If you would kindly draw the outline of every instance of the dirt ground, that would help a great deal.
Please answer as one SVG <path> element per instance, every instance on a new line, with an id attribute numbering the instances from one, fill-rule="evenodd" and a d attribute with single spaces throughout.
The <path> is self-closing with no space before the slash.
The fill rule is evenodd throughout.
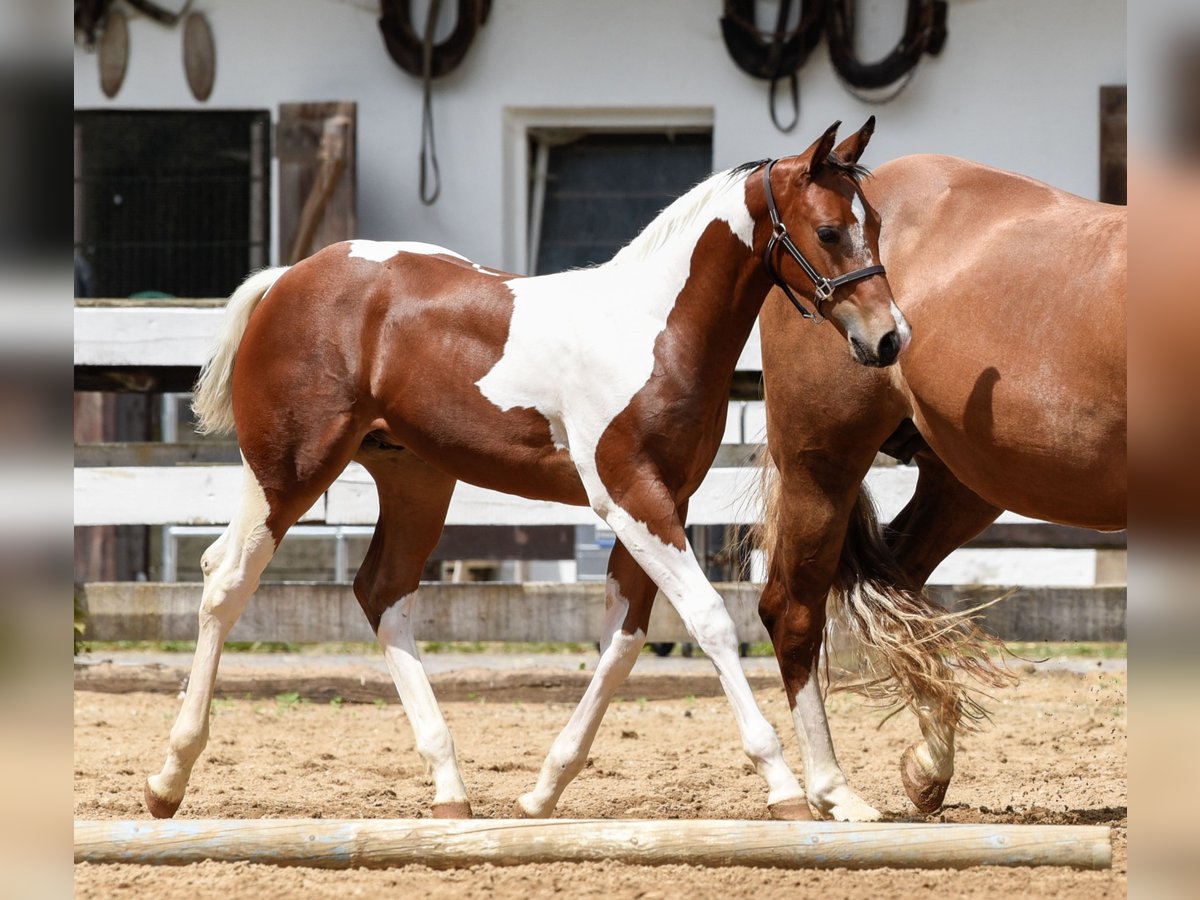
<path id="1" fill-rule="evenodd" d="M 797 891 L 829 898 L 910 898 L 922 890 L 955 897 L 1124 897 L 1127 889 L 1127 673 L 1099 670 L 1089 672 L 1037 671 L 992 703 L 994 721 L 982 734 L 963 736 L 947 807 L 929 821 L 1111 825 L 1114 833 L 1114 868 L 1100 873 L 1048 868 L 944 870 L 807 871 L 628 866 L 614 863 L 564 864 L 436 871 L 418 865 L 386 870 L 329 871 L 211 863 L 172 868 L 76 864 L 75 897 L 221 898 L 395 896 L 527 898 L 561 893 L 581 897 L 796 897 Z M 399 705 L 307 702 L 290 693 L 271 699 L 216 699 L 209 746 L 194 771 L 180 817 L 278 818 L 426 817 L 433 791 Z M 613 704 L 593 748 L 588 767 L 562 797 L 557 816 L 587 818 L 763 818 L 766 791 L 742 753 L 730 711 L 723 698 L 682 696 L 676 699 L 627 700 Z M 81 819 L 146 817 L 141 799 L 143 778 L 159 767 L 179 699 L 167 694 L 76 691 L 74 701 L 74 816 Z M 515 797 L 531 787 L 544 754 L 573 705 L 539 700 L 535 689 L 504 702 L 459 700 L 443 703 L 477 817 L 508 817 Z M 907 713 L 889 719 L 854 698 L 837 694 L 829 703 L 835 746 L 853 785 L 892 820 L 919 821 L 899 785 L 898 758 L 918 732 Z M 758 701 L 784 741 L 789 760 L 799 772 L 798 748 L 782 690 L 758 690 Z"/>

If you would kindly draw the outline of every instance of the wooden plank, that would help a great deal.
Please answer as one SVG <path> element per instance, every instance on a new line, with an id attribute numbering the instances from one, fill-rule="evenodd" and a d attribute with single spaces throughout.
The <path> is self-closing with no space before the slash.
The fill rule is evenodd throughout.
<path id="1" fill-rule="evenodd" d="M 167 468 L 127 466 L 107 468 L 80 468 L 75 471 L 75 525 L 122 524 L 224 524 L 237 507 L 237 466 L 200 466 Z M 460 483 L 450 506 L 447 525 L 566 525 L 598 523 L 599 519 L 590 509 L 512 496 Z M 688 524 L 752 524 L 758 520 L 758 471 L 752 467 L 711 469 L 689 504 Z M 374 524 L 379 511 L 375 485 L 364 468 L 352 463 L 327 493 L 324 507 L 319 502 L 302 521 L 324 521 L 330 524 Z M 883 519 L 889 520 L 905 505 L 914 487 L 917 473 L 914 467 L 901 466 L 872 469 L 867 480 Z M 1006 511 L 999 522 L 1031 522 L 1026 518 Z"/>
<path id="2" fill-rule="evenodd" d="M 103 298 L 76 300 L 74 308 L 74 363 L 78 366 L 199 366 L 203 364 L 209 347 L 223 316 L 225 300 L 220 298 L 165 300 L 132 300 Z M 738 370 L 758 378 L 761 371 L 761 361 L 756 339 L 753 335 L 738 363 Z M 319 229 L 313 247 L 319 247 L 323 238 Z"/>
<path id="3" fill-rule="evenodd" d="M 1112 860 L 1110 829 L 1102 826 L 967 824 L 798 822 L 706 820 L 344 820 L 329 819 L 161 820 L 77 820 L 74 825 L 74 862 L 184 865 L 207 860 L 337 868 L 424 865 L 436 868 L 586 861 L 647 865 L 748 866 L 782 868 L 964 868 L 978 866 L 1067 866 L 1090 869 L 1109 868 Z"/>
<path id="4" fill-rule="evenodd" d="M 602 632 L 604 587 L 599 581 L 570 584 L 444 583 L 423 583 L 416 609 L 415 633 L 420 640 L 459 641 L 595 641 Z M 982 623 L 1004 640 L 1124 642 L 1127 590 L 1121 586 L 1085 588 L 1025 587 L 982 613 Z M 231 633 L 231 640 L 299 642 L 370 641 L 374 638 L 348 584 L 267 582 L 262 585 Z M 198 611 L 202 587 L 197 583 L 116 582 L 84 584 L 80 594 L 88 612 L 87 640 L 195 640 Z M 769 639 L 756 613 L 761 586 L 747 582 L 716 584 L 737 627 L 740 641 L 764 641 Z M 931 588 L 931 594 L 944 605 L 957 609 L 972 608 L 1007 593 L 1006 587 L 941 587 Z M 684 641 L 690 638 L 670 604 L 658 597 L 647 633 L 652 641 Z"/>
<path id="5" fill-rule="evenodd" d="M 980 548 L 1040 548 L 1075 549 L 1119 549 L 1127 547 L 1127 535 L 1126 531 L 1104 532 L 1044 522 L 1020 523 L 1009 522 L 992 525 L 965 546 Z"/>
<path id="6" fill-rule="evenodd" d="M 542 501 L 531 501 L 460 483 L 452 501 L 447 522 L 453 524 L 593 524 L 599 520 L 590 510 Z M 759 520 L 758 491 L 758 472 L 754 467 L 711 469 L 689 504 L 688 524 L 753 524 Z M 332 524 L 370 524 L 377 520 L 378 504 L 374 486 L 367 472 L 353 463 L 328 493 L 327 521 Z M 911 496 L 918 475 L 915 467 L 896 466 L 872 469 L 866 480 L 883 520 L 889 520 L 901 510 Z M 1006 511 L 998 520 L 1004 523 L 1034 521 Z"/>
<path id="7" fill-rule="evenodd" d="M 133 524 L 225 524 L 236 510 L 242 487 L 241 466 L 195 466 L 170 468 L 137 467 L 83 468 L 74 471 L 74 525 Z M 322 496 L 299 521 L 321 521 L 325 515 L 325 500 Z"/>
<path id="8" fill-rule="evenodd" d="M 202 366 L 224 314 L 223 308 L 170 307 L 160 306 L 115 307 L 75 305 L 74 314 L 74 364 L 94 366 Z"/>
<path id="9" fill-rule="evenodd" d="M 356 156 L 357 104 L 351 101 L 280 103 L 276 139 L 276 151 L 279 161 L 279 246 L 289 255 L 288 262 L 294 262 L 293 252 L 308 253 L 339 241 L 357 237 L 357 169 Z"/>
<path id="10" fill-rule="evenodd" d="M 124 366 L 102 365 L 98 366 L 78 365 L 74 367 L 74 391 L 95 391 L 129 393 L 189 393 L 197 381 L 200 369 L 199 365 L 187 366 L 150 366 L 130 365 Z"/>
<path id="11" fill-rule="evenodd" d="M 209 441 L 177 442 L 114 442 L 76 443 L 74 449 L 75 468 L 124 467 L 164 467 L 184 465 L 240 465 L 240 454 L 237 443 L 230 441 L 213 440 Z"/>

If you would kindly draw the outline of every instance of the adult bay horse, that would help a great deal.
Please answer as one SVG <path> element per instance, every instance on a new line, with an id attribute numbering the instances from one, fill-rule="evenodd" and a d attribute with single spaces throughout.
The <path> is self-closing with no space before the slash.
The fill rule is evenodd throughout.
<path id="1" fill-rule="evenodd" d="M 865 196 L 882 220 L 880 247 L 898 303 L 921 338 L 896 366 L 886 371 L 846 365 L 835 333 L 793 320 L 788 302 L 775 294 L 762 307 L 761 330 L 770 455 L 777 470 L 767 506 L 765 534 L 771 562 L 760 611 L 774 644 L 802 751 L 809 801 L 820 814 L 843 819 L 873 819 L 880 815 L 851 789 L 835 757 L 815 672 L 829 596 L 856 637 L 875 651 L 875 687 L 914 707 L 924 738 L 901 757 L 902 779 L 911 801 L 925 813 L 940 807 L 953 771 L 955 729 L 981 712 L 953 679 L 953 668 L 964 666 L 988 684 L 1004 683 L 1003 673 L 987 665 L 981 641 L 968 622 L 948 617 L 920 591 L 944 557 L 988 526 L 1004 508 L 1049 521 L 1104 530 L 1126 527 L 1126 209 L 1079 198 L 1027 178 L 943 156 L 912 156 L 886 163 L 862 184 Z M 878 450 L 916 462 L 920 472 L 912 500 L 881 533 L 862 482 Z"/>
<path id="2" fill-rule="evenodd" d="M 451 738 L 417 654 L 411 615 L 422 566 L 439 539 L 456 480 L 519 495 L 593 507 L 619 538 L 609 563 L 603 654 L 581 709 L 550 753 L 537 788 L 518 802 L 523 815 L 547 815 L 571 776 L 582 768 L 598 716 L 642 647 L 654 591 L 661 588 L 717 668 L 748 754 L 768 787 L 767 803 L 776 817 L 808 816 L 803 793 L 782 755 L 779 739 L 757 706 L 739 664 L 734 624 L 694 558 L 683 531 L 688 498 L 702 480 L 721 441 L 734 366 L 772 283 L 789 284 L 833 320 L 861 364 L 888 366 L 908 342 L 909 330 L 878 264 L 878 222 L 861 201 L 857 163 L 874 125 L 870 123 L 834 151 L 836 124 L 799 156 L 740 167 L 711 177 L 670 206 L 610 262 L 593 268 L 528 279 L 490 270 L 438 246 L 357 241 L 334 245 L 293 266 L 254 275 L 232 296 L 214 354 L 202 371 L 194 404 L 204 429 L 236 432 L 244 462 L 244 491 L 233 523 L 203 555 L 204 584 L 192 673 L 161 772 L 148 778 L 144 797 L 153 816 L 173 816 L 207 736 L 209 708 L 221 647 L 284 534 L 353 460 L 364 465 L 378 485 L 380 520 L 353 589 L 382 646 L 421 753 L 434 771 L 434 815 L 459 818 L 471 813 Z"/>

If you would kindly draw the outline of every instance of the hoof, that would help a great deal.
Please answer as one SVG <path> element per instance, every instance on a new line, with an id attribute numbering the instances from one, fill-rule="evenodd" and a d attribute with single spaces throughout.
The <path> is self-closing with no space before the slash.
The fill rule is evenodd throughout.
<path id="1" fill-rule="evenodd" d="M 775 820 L 794 821 L 811 821 L 813 817 L 806 798 L 802 797 L 780 801 L 774 804 L 769 804 L 768 808 L 771 818 Z"/>
<path id="2" fill-rule="evenodd" d="M 144 786 L 144 799 L 147 809 L 154 818 L 165 819 L 173 817 L 181 804 L 182 799 L 175 801 L 164 800 L 155 794 L 147 780 Z"/>
<path id="3" fill-rule="evenodd" d="M 470 819 L 472 815 L 470 804 L 466 801 L 453 801 L 455 802 L 437 803 L 433 804 L 432 809 L 433 817 L 439 819 Z"/>
<path id="4" fill-rule="evenodd" d="M 881 813 L 852 792 L 847 791 L 841 794 L 841 799 L 830 804 L 826 810 L 819 803 L 816 808 L 830 819 L 835 821 L 852 822 L 874 822 L 882 819 Z"/>
<path id="5" fill-rule="evenodd" d="M 935 812 L 942 807 L 950 780 L 936 780 L 929 777 L 918 760 L 913 747 L 909 747 L 902 756 L 900 765 L 902 782 L 907 794 L 914 805 L 921 813 L 928 814 Z"/>
<path id="6" fill-rule="evenodd" d="M 512 817 L 516 819 L 524 819 L 533 818 L 524 808 L 520 801 L 513 802 L 512 813 Z"/>

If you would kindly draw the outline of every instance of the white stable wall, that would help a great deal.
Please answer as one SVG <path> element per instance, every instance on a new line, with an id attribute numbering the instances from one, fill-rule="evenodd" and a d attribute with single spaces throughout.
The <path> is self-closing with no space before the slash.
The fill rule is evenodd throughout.
<path id="1" fill-rule="evenodd" d="M 498 0 L 462 67 L 436 84 L 434 106 L 444 190 L 436 207 L 422 208 L 417 196 L 421 85 L 390 62 L 376 23 L 378 5 L 367 0 L 201 0 L 195 7 L 208 16 L 216 38 L 217 78 L 211 99 L 199 105 L 188 91 L 182 65 L 182 34 L 138 17 L 131 20 L 129 65 L 124 87 L 113 101 L 100 92 L 96 57 L 75 49 L 75 108 L 276 108 L 284 101 L 353 100 L 359 104 L 359 223 L 362 237 L 424 240 L 448 245 L 485 264 L 521 269 L 508 233 L 517 217 L 506 203 L 505 107 L 712 108 L 715 167 L 799 151 L 836 118 L 855 128 L 872 112 L 880 119 L 868 164 L 915 152 L 947 152 L 1019 171 L 1093 198 L 1098 186 L 1098 88 L 1125 81 L 1126 3 L 1115 0 L 962 0 L 951 4 L 948 41 L 940 58 L 925 58 L 911 86 L 891 104 L 873 107 L 852 97 L 838 82 L 822 44 L 801 72 L 801 122 L 792 137 L 776 132 L 766 113 L 766 85 L 737 70 L 720 39 L 720 0 Z M 860 5 L 873 19 L 862 46 L 880 56 L 899 34 L 901 0 L 871 0 Z"/>

